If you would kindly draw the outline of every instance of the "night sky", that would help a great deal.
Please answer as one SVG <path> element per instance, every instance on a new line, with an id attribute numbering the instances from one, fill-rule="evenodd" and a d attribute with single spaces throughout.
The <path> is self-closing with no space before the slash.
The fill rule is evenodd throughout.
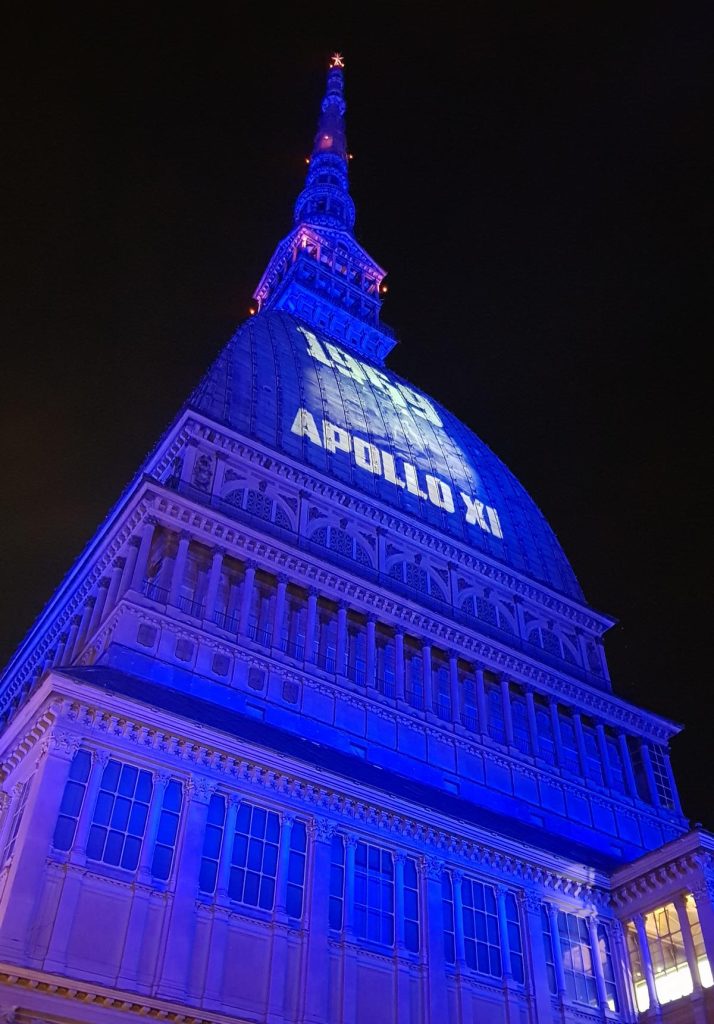
<path id="1" fill-rule="evenodd" d="M 710 644 L 712 635 L 709 452 L 710 377 L 701 361 L 711 344 L 705 276 L 712 225 L 712 166 L 707 153 L 714 107 L 707 91 L 712 23 L 704 10 L 681 4 L 446 5 L 384 4 L 375 9 L 298 5 L 290 19 L 273 8 L 263 20 L 248 7 L 122 5 L 100 13 L 72 5 L 46 19 L 6 25 L 2 183 L 4 206 L 2 347 L 1 662 L 8 657 L 136 468 L 241 319 L 272 250 L 288 229 L 314 131 L 328 57 L 335 48 L 345 54 L 352 187 L 359 239 L 390 275 L 383 316 L 402 340 L 389 365 L 446 404 L 497 452 L 530 492 L 555 529 L 592 605 L 618 618 L 605 643 L 615 688 L 620 696 L 686 724 L 672 750 L 687 814 L 714 827 L 711 784 Z"/>

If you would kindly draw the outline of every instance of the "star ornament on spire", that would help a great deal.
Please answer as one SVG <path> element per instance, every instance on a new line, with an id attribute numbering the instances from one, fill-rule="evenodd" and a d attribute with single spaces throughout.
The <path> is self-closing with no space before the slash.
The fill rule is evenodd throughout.
<path id="1" fill-rule="evenodd" d="M 345 68 L 344 60 L 343 56 L 339 53 L 335 52 L 332 56 L 330 62 L 330 68 Z"/>

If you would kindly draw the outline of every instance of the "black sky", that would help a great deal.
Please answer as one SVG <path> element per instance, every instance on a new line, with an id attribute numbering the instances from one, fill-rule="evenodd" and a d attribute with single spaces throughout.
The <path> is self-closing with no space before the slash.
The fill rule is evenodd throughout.
<path id="1" fill-rule="evenodd" d="M 297 7 L 291 16 L 241 7 L 124 5 L 100 13 L 76 7 L 6 25 L 2 187 L 4 203 L 1 564 L 4 662 L 157 437 L 247 310 L 252 290 L 278 239 L 288 231 L 312 138 L 328 54 L 337 47 L 345 53 L 352 180 L 359 239 L 390 274 L 384 317 L 402 339 L 390 365 L 452 408 L 502 457 L 552 522 L 592 605 L 617 617 L 606 644 L 616 691 L 624 697 L 686 724 L 672 751 L 687 812 L 712 827 L 710 675 L 711 600 L 709 442 L 710 377 L 703 364 L 711 342 L 707 285 L 711 231 L 711 17 L 684 4 L 412 4 Z"/>

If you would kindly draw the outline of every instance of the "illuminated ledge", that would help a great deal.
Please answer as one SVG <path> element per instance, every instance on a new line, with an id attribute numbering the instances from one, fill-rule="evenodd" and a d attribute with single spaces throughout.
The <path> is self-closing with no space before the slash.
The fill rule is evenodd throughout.
<path id="1" fill-rule="evenodd" d="M 45 1021 L 96 1021 L 98 1007 L 110 1014 L 131 1015 L 153 1020 L 168 1021 L 174 1024 L 253 1024 L 246 1019 L 215 1013 L 187 1013 L 185 1005 L 164 1001 L 61 976 L 0 962 L 0 1013 L 6 1013 L 8 1020 L 36 1019 L 39 1015 Z"/>

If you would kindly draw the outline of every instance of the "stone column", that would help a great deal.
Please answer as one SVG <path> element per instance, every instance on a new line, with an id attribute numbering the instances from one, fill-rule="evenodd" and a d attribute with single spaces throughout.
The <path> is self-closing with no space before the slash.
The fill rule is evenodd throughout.
<path id="1" fill-rule="evenodd" d="M 193 778 L 192 784 L 186 786 L 184 794 L 184 826 L 179 847 L 176 852 L 176 878 L 167 931 L 167 939 L 158 988 L 158 995 L 178 1001 L 185 1001 L 190 979 L 190 967 L 193 949 L 196 919 L 195 905 L 209 803 L 214 787 L 205 777 Z"/>
<path id="2" fill-rule="evenodd" d="M 152 863 L 163 805 L 163 800 L 166 789 L 171 777 L 165 773 L 154 772 L 152 775 L 153 787 L 142 843 L 138 874 L 139 882 L 150 883 L 152 878 Z"/>
<path id="3" fill-rule="evenodd" d="M 95 604 L 95 598 L 89 597 L 85 602 L 81 614 L 79 627 L 72 655 L 73 660 L 79 655 L 83 647 L 88 634 L 89 624 Z"/>
<path id="4" fill-rule="evenodd" d="M 43 887 L 39 881 L 45 877 L 45 866 L 70 765 L 77 748 L 76 738 L 53 733 L 46 738 L 38 758 L 38 766 L 30 782 L 27 801 L 15 842 L 14 854 L 8 866 L 0 911 L 0 957 L 16 963 L 27 963 L 34 953 L 32 945 L 42 910 L 41 903 Z"/>
<path id="5" fill-rule="evenodd" d="M 315 645 L 318 605 L 318 591 L 314 588 L 310 588 L 308 593 L 306 623 L 305 652 L 305 661 L 309 663 L 314 663 L 315 659 Z"/>
<path id="6" fill-rule="evenodd" d="M 278 860 L 276 876 L 275 905 L 275 916 L 287 920 L 287 890 L 291 837 L 295 816 L 289 813 L 282 813 L 281 820 Z"/>
<path id="7" fill-rule="evenodd" d="M 702 931 L 703 940 L 706 953 L 710 965 L 714 970 L 714 878 L 709 873 L 707 868 L 703 868 L 701 881 L 697 884 L 695 881 L 692 890 Z"/>
<path id="8" fill-rule="evenodd" d="M 92 636 L 99 625 L 103 616 L 104 608 L 107 600 L 108 590 L 110 583 L 109 577 L 103 577 L 98 581 L 97 588 L 97 592 L 93 609 L 88 628 L 88 636 Z"/>
<path id="9" fill-rule="evenodd" d="M 534 999 L 536 1024 L 553 1024 L 552 997 L 548 980 L 541 913 L 542 897 L 538 892 L 532 890 L 519 893 L 520 908 L 525 927 L 523 946 L 528 950 L 527 961 L 529 965 Z"/>
<path id="10" fill-rule="evenodd" d="M 462 892 L 463 874 L 459 871 L 452 871 L 451 875 L 454 913 L 454 926 L 456 966 L 461 973 L 466 969 L 465 938 L 463 920 L 463 896 Z"/>
<path id="11" fill-rule="evenodd" d="M 401 630 L 397 630 L 394 637 L 395 647 L 395 694 L 397 701 L 405 702 L 405 671 L 404 648 L 404 634 Z"/>
<path id="12" fill-rule="evenodd" d="M 374 615 L 368 615 L 366 625 L 366 654 L 365 687 L 367 691 L 373 690 L 375 685 L 376 671 L 376 620 Z"/>
<path id="13" fill-rule="evenodd" d="M 103 618 L 106 618 L 118 601 L 118 597 L 124 570 L 126 559 L 122 557 L 117 557 L 113 562 L 106 602 L 104 606 L 104 613 Z"/>
<path id="14" fill-rule="evenodd" d="M 191 539 L 191 533 L 185 530 L 180 532 L 178 548 L 173 568 L 169 591 L 169 596 L 168 603 L 174 607 L 178 605 L 186 567 Z"/>
<path id="15" fill-rule="evenodd" d="M 627 740 L 627 736 L 624 732 L 618 734 L 618 740 L 620 747 L 621 758 L 623 763 L 624 772 L 627 788 L 631 797 L 636 800 L 639 799 L 629 747 Z"/>
<path id="16" fill-rule="evenodd" d="M 485 692 L 484 671 L 482 667 L 476 665 L 475 674 L 477 703 L 479 732 L 483 737 L 488 736 L 488 711 Z"/>
<path id="17" fill-rule="evenodd" d="M 701 979 L 689 919 L 687 914 L 685 897 L 680 893 L 675 896 L 673 900 L 679 920 L 685 951 L 695 993 L 700 993 L 702 989 Z"/>
<path id="18" fill-rule="evenodd" d="M 346 672 L 347 632 L 347 605 L 341 601 L 338 607 L 337 618 L 336 660 L 336 672 L 338 676 L 344 676 Z"/>
<path id="19" fill-rule="evenodd" d="M 504 725 L 505 737 L 507 746 L 513 748 L 515 744 L 513 728 L 511 703 L 510 686 L 507 676 L 501 676 L 500 681 L 501 692 L 504 720 Z"/>
<path id="20" fill-rule="evenodd" d="M 65 632 L 60 634 L 53 661 L 53 666 L 57 666 L 62 664 L 65 650 L 66 650 L 68 639 L 68 634 Z"/>
<path id="21" fill-rule="evenodd" d="M 593 962 L 599 1006 L 600 1010 L 604 1014 L 608 1007 L 607 1002 L 607 994 L 605 982 L 604 973 L 600 952 L 599 941 L 597 933 L 597 920 L 595 914 L 590 914 L 587 919 Z"/>
<path id="22" fill-rule="evenodd" d="M 110 758 L 109 753 L 103 750 L 94 750 L 90 752 L 91 758 L 91 767 L 79 816 L 70 855 L 71 862 L 84 865 L 86 857 L 86 849 L 91 825 L 104 771 Z"/>
<path id="23" fill-rule="evenodd" d="M 128 585 L 129 589 L 136 591 L 140 591 L 145 577 L 149 559 L 151 547 L 157 522 L 154 517 L 148 517 L 144 522 L 139 546 L 132 572 L 131 579 Z"/>
<path id="24" fill-rule="evenodd" d="M 436 713 L 436 701 L 434 691 L 434 677 L 432 665 L 432 647 L 430 643 L 426 642 L 422 645 L 423 688 L 424 696 L 424 710 L 434 713 Z"/>
<path id="25" fill-rule="evenodd" d="M 531 687 L 527 686 L 524 689 L 529 731 L 533 756 L 537 759 L 540 755 L 540 747 L 537 723 L 534 694 Z"/>
<path id="26" fill-rule="evenodd" d="M 127 542 L 127 552 L 123 566 L 117 600 L 121 598 L 125 591 L 130 588 L 141 542 L 141 538 L 137 535 L 132 535 Z"/>
<path id="27" fill-rule="evenodd" d="M 565 978 L 563 964 L 563 956 L 558 925 L 558 912 L 556 907 L 552 904 L 547 904 L 547 910 L 549 918 L 555 973 L 559 999 L 562 1004 L 565 993 Z"/>
<path id="28" fill-rule="evenodd" d="M 612 789 L 612 778 L 609 761 L 605 729 L 603 723 L 596 722 L 596 731 L 598 748 L 602 765 L 604 785 L 609 789 Z"/>
<path id="29" fill-rule="evenodd" d="M 394 865 L 395 879 L 394 883 L 395 901 L 395 947 L 398 952 L 403 952 L 405 948 L 404 892 L 404 865 L 406 856 L 402 851 L 397 851 L 394 855 Z"/>
<path id="30" fill-rule="evenodd" d="M 504 982 L 511 981 L 513 976 L 510 954 L 510 947 L 508 931 L 508 923 L 506 901 L 506 896 L 508 891 L 505 886 L 499 885 L 496 888 L 497 906 L 497 913 L 499 926 L 503 976 Z"/>
<path id="31" fill-rule="evenodd" d="M 636 928 L 642 964 L 650 1002 L 650 1012 L 659 1010 L 659 1002 L 656 990 L 653 966 L 647 938 L 643 915 L 638 913 L 632 916 Z"/>
<path id="32" fill-rule="evenodd" d="M 549 697 L 549 709 L 551 717 L 551 724 L 556 757 L 557 767 L 562 768 L 564 764 L 562 741 L 560 729 L 560 721 L 558 708 L 558 704 L 555 698 Z"/>
<path id="33" fill-rule="evenodd" d="M 410 980 L 409 969 L 404 957 L 406 951 L 404 905 L 404 867 L 407 855 L 400 850 L 394 853 L 395 885 L 395 929 L 394 960 L 396 1008 L 396 1020 L 406 1020 L 410 1015 Z"/>
<path id="34" fill-rule="evenodd" d="M 225 905 L 229 903 L 229 889 L 232 864 L 232 856 L 237 816 L 240 800 L 237 794 L 232 794 L 225 797 L 226 803 L 226 810 L 223 831 L 223 837 L 218 864 L 216 886 L 216 902 Z"/>
<path id="35" fill-rule="evenodd" d="M 71 619 L 65 649 L 65 661 L 68 665 L 71 663 L 75 645 L 81 621 L 81 615 L 74 614 Z"/>
<path id="36" fill-rule="evenodd" d="M 461 724 L 461 707 L 459 683 L 458 662 L 458 655 L 454 652 L 449 652 L 449 676 L 451 700 L 451 716 L 453 722 Z"/>
<path id="37" fill-rule="evenodd" d="M 281 574 L 278 578 L 272 630 L 272 646 L 284 651 L 282 632 L 285 615 L 285 610 L 288 579 L 286 575 Z"/>
<path id="38" fill-rule="evenodd" d="M 354 918 L 355 872 L 355 853 L 358 840 L 356 836 L 350 835 L 344 837 L 345 849 L 344 909 L 343 929 L 346 939 L 353 941 L 355 937 Z"/>
<path id="39" fill-rule="evenodd" d="M 309 887 L 306 891 L 307 946 L 306 957 L 306 982 L 304 1024 L 329 1024 L 329 988 L 325 981 L 329 972 L 329 881 L 331 866 L 331 843 L 336 830 L 334 824 L 327 819 L 317 817 L 309 827 L 311 860 L 309 868 Z"/>
<path id="40" fill-rule="evenodd" d="M 433 1022 L 444 1022 L 448 1020 L 448 1002 L 444 964 L 444 957 L 442 889 L 443 862 L 436 858 L 428 857 L 422 863 L 422 873 L 424 877 L 426 919 L 427 923 L 426 974 L 427 991 L 426 996 L 427 1019 Z"/>
<path id="41" fill-rule="evenodd" d="M 242 636 L 247 636 L 249 624 L 249 619 L 253 595 L 253 591 L 255 582 L 256 568 L 255 562 L 246 562 L 243 590 L 241 597 L 238 632 Z"/>
<path id="42" fill-rule="evenodd" d="M 223 565 L 223 560 L 226 553 L 224 548 L 216 546 L 213 550 L 208 582 L 207 586 L 204 616 L 208 620 L 213 621 L 213 617 L 216 609 Z"/>

